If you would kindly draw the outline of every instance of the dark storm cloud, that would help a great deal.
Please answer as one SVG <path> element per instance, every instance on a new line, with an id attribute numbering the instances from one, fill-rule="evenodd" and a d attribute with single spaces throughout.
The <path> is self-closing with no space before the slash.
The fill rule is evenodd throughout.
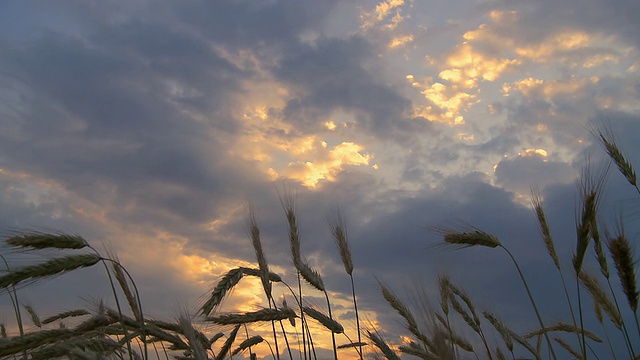
<path id="1" fill-rule="evenodd" d="M 535 154 L 526 156 L 503 160 L 497 166 L 495 172 L 497 183 L 506 189 L 517 192 L 521 194 L 528 194 L 531 187 L 536 187 L 542 188 L 550 184 L 573 182 L 577 174 L 576 170 L 569 164 L 563 162 L 549 161 L 545 161 L 544 157 Z"/>
<path id="2" fill-rule="evenodd" d="M 283 1 L 255 2 L 249 1 L 187 1 L 174 6 L 175 11 L 184 23 L 193 25 L 195 31 L 214 41 L 227 44 L 233 47 L 267 47 L 271 46 L 286 47 L 296 44 L 307 31 L 317 30 L 338 1 L 285 0 Z"/>
<path id="3" fill-rule="evenodd" d="M 233 177 L 243 178 L 241 163 L 234 167 L 223 157 L 226 140 L 237 128 L 224 106 L 238 90 L 238 81 L 243 77 L 235 67 L 211 51 L 207 43 L 166 26 L 134 20 L 120 25 L 97 27 L 84 39 L 50 31 L 28 42 L 6 42 L 3 50 L 6 54 L 0 63 L 4 73 L 12 74 L 7 80 L 19 103 L 11 105 L 19 109 L 4 120 L 12 131 L 2 134 L 3 165 L 36 173 L 59 181 L 67 188 L 97 201 L 100 195 L 95 193 L 96 184 L 105 183 L 115 186 L 120 205 L 133 201 L 156 212 L 160 209 L 179 215 L 183 220 L 199 222 L 211 217 L 215 209 L 215 201 L 227 197 L 219 190 Z M 199 121 L 184 114 L 188 112 L 200 114 L 206 121 Z"/>
<path id="4" fill-rule="evenodd" d="M 413 119 L 407 116 L 411 103 L 391 86 L 384 83 L 374 74 L 375 68 L 376 49 L 373 44 L 357 35 L 346 39 L 320 39 L 311 45 L 302 44 L 284 58 L 274 72 L 280 80 L 291 85 L 296 91 L 284 110 L 283 115 L 285 119 L 307 132 L 313 132 L 321 129 L 333 111 L 338 110 L 353 112 L 358 129 L 382 139 L 388 139 L 397 141 L 406 140 L 416 132 L 426 132 L 429 128 L 426 119 Z"/>
<path id="5" fill-rule="evenodd" d="M 621 37 L 636 46 L 640 45 L 640 42 L 637 35 L 640 30 L 640 26 L 636 20 L 640 13 L 640 6 L 637 2 L 624 0 L 616 0 L 605 3 L 595 0 L 582 1 L 580 6 L 576 6 L 575 2 L 568 0 L 557 1 L 545 0 L 534 3 L 514 3 L 509 1 L 498 3 L 501 9 L 520 9 L 524 15 L 518 22 L 515 28 L 509 27 L 509 33 L 517 38 L 527 42 L 544 40 L 549 34 L 555 33 L 559 30 L 572 30 L 579 29 L 588 32 L 599 32 Z"/>

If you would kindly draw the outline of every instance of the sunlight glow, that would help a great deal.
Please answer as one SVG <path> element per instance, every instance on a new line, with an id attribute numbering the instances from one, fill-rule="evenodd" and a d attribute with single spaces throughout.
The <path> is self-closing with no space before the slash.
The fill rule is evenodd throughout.
<path id="1" fill-rule="evenodd" d="M 391 41 L 388 46 L 389 48 L 393 49 L 404 46 L 405 45 L 413 41 L 414 39 L 413 35 L 408 35 L 406 36 L 398 37 L 391 40 Z"/>
<path id="2" fill-rule="evenodd" d="M 342 170 L 345 165 L 353 165 L 357 166 L 364 165 L 368 165 L 372 155 L 361 153 L 363 147 L 351 142 L 344 142 L 330 149 L 327 158 L 314 161 L 303 161 L 291 162 L 288 167 L 282 174 L 286 176 L 300 181 L 305 185 L 312 188 L 317 186 L 319 180 L 326 180 L 333 181 L 338 173 Z"/>

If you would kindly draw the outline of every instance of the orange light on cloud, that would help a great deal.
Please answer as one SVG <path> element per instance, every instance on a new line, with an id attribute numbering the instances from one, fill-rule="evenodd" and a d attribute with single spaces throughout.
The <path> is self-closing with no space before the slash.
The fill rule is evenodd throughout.
<path id="1" fill-rule="evenodd" d="M 413 35 L 407 35 L 405 36 L 397 37 L 391 40 L 391 41 L 388 46 L 389 48 L 393 49 L 398 48 L 404 46 L 409 43 L 413 42 L 414 38 Z"/>
<path id="2" fill-rule="evenodd" d="M 377 24 L 389 19 L 389 23 L 385 24 L 384 28 L 391 30 L 395 29 L 403 19 L 400 7 L 405 4 L 404 0 L 387 0 L 378 4 L 373 12 L 364 12 L 361 16 L 362 23 L 361 28 L 366 29 L 373 27 Z"/>
<path id="3" fill-rule="evenodd" d="M 352 142 L 344 142 L 328 150 L 327 158 L 314 161 L 302 161 L 290 163 L 288 168 L 283 171 L 283 175 L 300 181 L 305 185 L 309 187 L 316 187 L 320 180 L 334 180 L 336 175 L 347 165 L 353 165 L 357 166 L 364 165 L 368 165 L 372 155 L 361 153 L 363 147 Z"/>

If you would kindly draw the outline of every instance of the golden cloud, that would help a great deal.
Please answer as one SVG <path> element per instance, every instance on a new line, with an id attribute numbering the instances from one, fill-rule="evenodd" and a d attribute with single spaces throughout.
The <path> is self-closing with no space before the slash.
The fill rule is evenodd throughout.
<path id="1" fill-rule="evenodd" d="M 413 35 L 407 35 L 405 36 L 397 37 L 391 40 L 391 41 L 388 46 L 389 48 L 394 49 L 405 45 L 413 41 L 414 39 Z"/>
<path id="2" fill-rule="evenodd" d="M 362 23 L 361 28 L 366 29 L 370 28 L 390 18 L 390 21 L 384 27 L 390 30 L 395 29 L 403 19 L 400 7 L 405 4 L 404 0 L 386 0 L 377 5 L 374 11 L 370 12 L 364 12 L 361 16 Z"/>
<path id="3" fill-rule="evenodd" d="M 313 161 L 301 161 L 291 162 L 286 170 L 283 171 L 283 175 L 300 181 L 305 185 L 309 187 L 316 187 L 320 180 L 334 180 L 336 175 L 347 165 L 353 165 L 357 166 L 364 165 L 368 165 L 372 155 L 361 153 L 363 147 L 352 142 L 343 142 L 331 149 L 327 148 L 328 153 L 326 159 L 320 159 Z"/>
<path id="4" fill-rule="evenodd" d="M 531 96 L 538 95 L 544 97 L 547 101 L 551 101 L 553 97 L 560 95 L 568 95 L 573 96 L 581 91 L 590 84 L 597 83 L 600 79 L 597 77 L 590 77 L 592 78 L 580 77 L 573 78 L 566 80 L 545 80 L 530 77 L 516 82 L 503 84 L 503 91 L 506 97 L 515 90 L 526 96 Z"/>

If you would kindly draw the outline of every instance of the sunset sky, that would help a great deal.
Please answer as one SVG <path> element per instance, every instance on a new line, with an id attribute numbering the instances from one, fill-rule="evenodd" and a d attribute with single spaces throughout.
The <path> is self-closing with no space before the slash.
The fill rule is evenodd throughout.
<path id="1" fill-rule="evenodd" d="M 506 254 L 490 249 L 451 250 L 432 246 L 442 239 L 433 229 L 468 224 L 497 235 L 521 262 L 549 321 L 567 320 L 561 285 L 540 238 L 529 198 L 531 187 L 539 187 L 561 258 L 568 271 L 575 246 L 575 217 L 578 201 L 577 179 L 588 161 L 596 168 L 609 162 L 590 130 L 599 124 L 609 126 L 632 163 L 640 167 L 640 2 L 627 0 L 447 1 L 392 0 L 138 1 L 66 1 L 42 2 L 0 1 L 0 232 L 30 230 L 76 233 L 97 247 L 115 252 L 137 282 L 147 313 L 171 320 L 184 309 L 195 309 L 221 276 L 236 265 L 256 266 L 245 224 L 248 206 L 254 208 L 271 268 L 293 284 L 295 279 L 281 199 L 285 192 L 294 194 L 304 257 L 321 273 L 347 327 L 354 323 L 349 304 L 351 289 L 326 220 L 337 207 L 345 217 L 354 258 L 356 289 L 369 322 L 389 330 L 388 340 L 399 341 L 400 322 L 379 294 L 376 277 L 408 299 L 417 283 L 437 299 L 437 276 L 444 272 L 472 295 L 478 306 L 500 314 L 516 329 L 526 331 L 536 328 L 525 293 Z M 24 290 L 26 299 L 45 315 L 111 298 L 105 275 L 97 269 L 68 275 Z M 638 196 L 612 166 L 601 210 L 603 224 L 613 224 L 618 214 L 633 219 L 640 211 Z M 259 283 L 248 282 L 225 301 L 224 310 L 256 310 L 262 302 Z M 10 322 L 13 314 L 7 300 L 1 300 L 2 321 Z M 636 241 L 639 229 L 629 224 L 629 236 Z M 597 270 L 590 253 L 587 268 Z M 322 308 L 321 294 L 312 301 Z"/>

